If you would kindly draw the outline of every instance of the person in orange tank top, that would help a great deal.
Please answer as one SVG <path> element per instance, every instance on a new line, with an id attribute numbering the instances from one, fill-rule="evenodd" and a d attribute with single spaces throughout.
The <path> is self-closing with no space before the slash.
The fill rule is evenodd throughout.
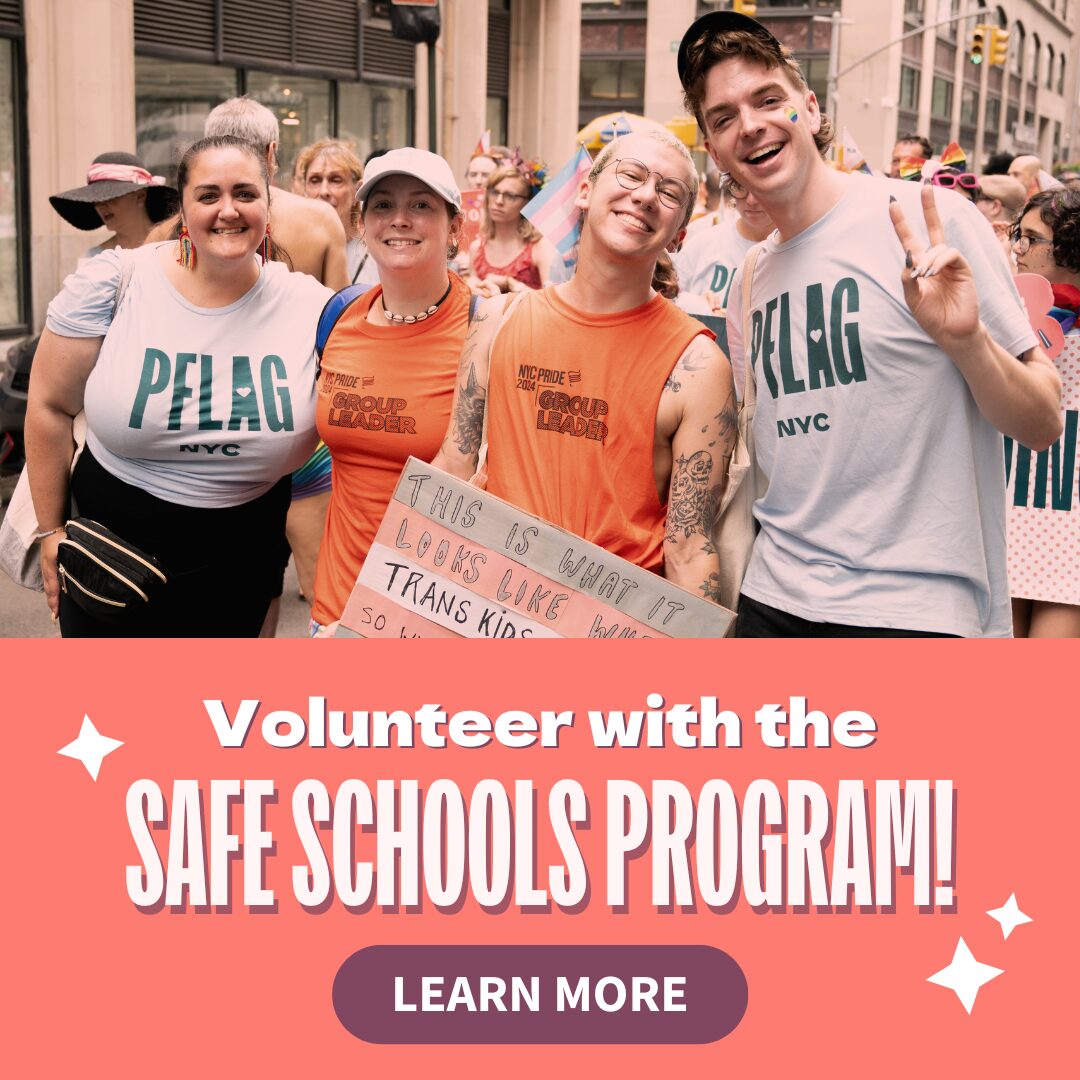
<path id="1" fill-rule="evenodd" d="M 578 269 L 569 282 L 524 295 L 503 323 L 503 297 L 482 302 L 464 345 L 449 430 L 433 464 L 467 480 L 476 470 L 486 409 L 488 414 L 488 491 L 709 599 L 718 600 L 718 557 L 709 536 L 737 433 L 736 399 L 730 365 L 704 328 L 651 288 L 657 259 L 680 243 L 693 207 L 696 173 L 688 152 L 674 137 L 658 132 L 614 139 L 597 159 L 577 198 L 583 217 Z"/>

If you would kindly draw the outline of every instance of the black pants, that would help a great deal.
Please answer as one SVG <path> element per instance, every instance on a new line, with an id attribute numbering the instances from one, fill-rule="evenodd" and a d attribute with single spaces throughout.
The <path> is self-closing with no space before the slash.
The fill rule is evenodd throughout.
<path id="1" fill-rule="evenodd" d="M 746 596 L 740 596 L 735 636 L 751 638 L 786 638 L 790 637 L 821 638 L 829 637 L 872 638 L 888 637 L 903 638 L 923 638 L 954 637 L 955 635 L 892 628 L 864 627 L 822 622 L 813 622 L 760 603 Z"/>
<path id="2" fill-rule="evenodd" d="M 291 492 L 290 476 L 283 477 L 269 492 L 243 505 L 223 508 L 190 507 L 162 500 L 112 476 L 85 449 L 72 475 L 72 492 L 80 514 L 97 521 L 135 546 L 155 556 L 170 578 L 163 599 L 117 624 L 104 623 L 87 614 L 61 591 L 60 626 L 64 637 L 257 637 L 272 597 L 281 593 L 281 552 Z"/>

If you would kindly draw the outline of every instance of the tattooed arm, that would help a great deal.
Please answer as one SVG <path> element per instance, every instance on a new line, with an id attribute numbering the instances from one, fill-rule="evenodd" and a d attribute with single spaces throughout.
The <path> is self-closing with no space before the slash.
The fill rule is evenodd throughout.
<path id="1" fill-rule="evenodd" d="M 507 297 L 501 296 L 480 302 L 464 341 L 448 428 L 444 442 L 431 464 L 467 481 L 475 474 L 482 437 L 488 385 L 490 347 Z"/>
<path id="2" fill-rule="evenodd" d="M 664 390 L 668 410 L 674 408 L 669 489 L 664 545 L 666 579 L 717 603 L 719 599 L 719 560 L 710 535 L 722 499 L 727 466 L 737 438 L 737 407 L 730 365 L 715 343 L 700 335 L 686 348 Z"/>

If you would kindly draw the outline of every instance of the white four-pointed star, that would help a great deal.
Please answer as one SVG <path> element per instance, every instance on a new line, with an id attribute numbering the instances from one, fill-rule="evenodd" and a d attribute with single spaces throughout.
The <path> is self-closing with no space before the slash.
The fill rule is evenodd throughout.
<path id="1" fill-rule="evenodd" d="M 1019 925 L 1033 921 L 1031 917 L 1020 911 L 1016 899 L 1014 892 L 1003 906 L 986 912 L 991 917 L 1000 923 L 1004 938 L 1008 939 L 1012 931 Z"/>
<path id="2" fill-rule="evenodd" d="M 979 990 L 983 985 L 1002 974 L 1003 970 L 977 962 L 961 936 L 958 942 L 952 961 L 949 966 L 929 977 L 928 981 L 954 990 L 966 1010 L 970 1014 Z"/>
<path id="3" fill-rule="evenodd" d="M 98 777 L 102 761 L 109 754 L 121 746 L 122 742 L 100 734 L 88 716 L 84 717 L 78 738 L 58 751 L 58 753 L 81 761 L 95 781 Z"/>

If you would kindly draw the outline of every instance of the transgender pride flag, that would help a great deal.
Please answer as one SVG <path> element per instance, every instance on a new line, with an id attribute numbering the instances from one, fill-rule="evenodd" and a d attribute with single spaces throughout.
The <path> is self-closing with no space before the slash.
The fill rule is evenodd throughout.
<path id="1" fill-rule="evenodd" d="M 586 180 L 593 161 L 584 147 L 579 145 L 577 152 L 524 208 L 521 212 L 556 248 L 564 258 L 570 254 L 578 240 L 580 232 L 579 227 L 580 211 L 574 204 L 582 183 Z"/>

